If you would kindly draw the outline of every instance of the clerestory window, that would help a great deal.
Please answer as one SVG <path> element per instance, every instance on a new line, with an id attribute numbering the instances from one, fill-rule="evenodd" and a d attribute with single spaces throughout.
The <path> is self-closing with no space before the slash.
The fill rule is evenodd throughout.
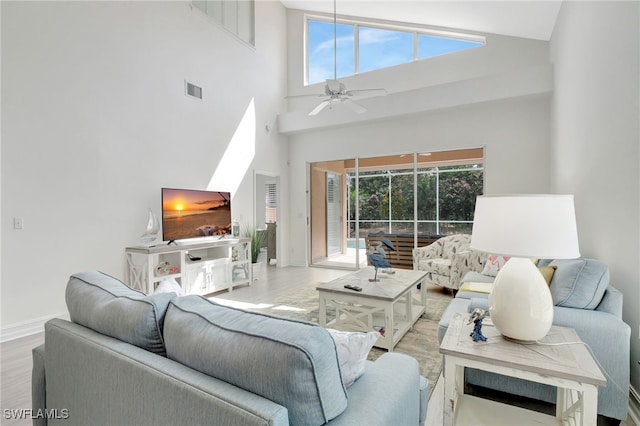
<path id="1" fill-rule="evenodd" d="M 255 47 L 255 0 L 192 0 L 192 4 L 211 18 L 212 20 L 237 37 L 241 40 Z"/>
<path id="2" fill-rule="evenodd" d="M 339 19 L 336 23 L 335 39 L 336 53 L 336 77 L 339 78 L 452 53 L 483 46 L 487 43 L 484 37 L 457 33 L 406 27 L 400 28 L 396 25 L 373 24 L 365 22 Z M 334 78 L 334 26 L 333 19 L 307 16 L 306 21 L 306 84 L 316 84 Z"/>

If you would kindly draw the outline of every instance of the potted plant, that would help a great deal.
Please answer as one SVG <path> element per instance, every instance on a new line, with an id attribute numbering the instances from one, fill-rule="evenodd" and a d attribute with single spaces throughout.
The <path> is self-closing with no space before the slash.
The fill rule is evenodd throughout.
<path id="1" fill-rule="evenodd" d="M 253 271 L 253 280 L 257 279 L 256 269 L 257 269 L 254 265 L 258 264 L 258 259 L 260 252 L 263 240 L 265 236 L 265 232 L 257 230 L 254 226 L 248 226 L 244 228 L 242 234 L 243 236 L 251 239 L 250 252 L 251 259 Z"/>

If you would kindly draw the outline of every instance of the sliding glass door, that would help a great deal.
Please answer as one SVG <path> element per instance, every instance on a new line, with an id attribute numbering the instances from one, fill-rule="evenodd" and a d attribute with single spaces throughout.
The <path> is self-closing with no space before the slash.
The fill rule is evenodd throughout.
<path id="1" fill-rule="evenodd" d="M 458 233 L 470 234 L 472 229 L 475 200 L 477 196 L 483 194 L 484 182 L 484 173 L 482 149 L 455 151 L 462 158 L 448 159 L 452 152 L 436 153 L 418 153 L 418 161 L 416 169 L 417 191 L 417 229 L 419 234 L 442 235 L 450 235 Z"/>
<path id="2" fill-rule="evenodd" d="M 426 152 L 314 163 L 310 163 L 310 240 L 312 265 L 358 269 L 367 265 L 366 255 L 368 240 L 382 236 L 393 236 L 407 244 L 406 251 L 422 242 L 450 234 L 471 232 L 476 196 L 483 193 L 483 148 L 438 152 Z M 409 261 L 404 267 L 411 267 Z"/>

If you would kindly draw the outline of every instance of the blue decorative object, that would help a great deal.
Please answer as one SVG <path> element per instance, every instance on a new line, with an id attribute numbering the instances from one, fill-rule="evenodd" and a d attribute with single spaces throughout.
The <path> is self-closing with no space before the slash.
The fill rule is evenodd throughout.
<path id="1" fill-rule="evenodd" d="M 392 242 L 388 239 L 384 239 L 369 246 L 368 255 L 369 262 L 375 267 L 375 274 L 374 279 L 370 279 L 369 281 L 374 282 L 380 281 L 377 278 L 378 269 L 384 269 L 389 268 L 388 273 L 392 274 L 396 272 L 390 270 L 391 264 L 386 260 L 387 254 L 383 246 L 387 247 L 390 250 L 395 251 L 395 248 Z"/>
<path id="2" fill-rule="evenodd" d="M 394 251 L 396 250 L 392 242 L 388 239 L 384 239 L 381 241 L 383 245 L 384 245 L 392 251 Z"/>
<path id="3" fill-rule="evenodd" d="M 381 255 L 377 253 L 373 252 L 368 255 L 369 262 L 375 267 L 375 272 L 374 279 L 369 279 L 369 281 L 374 282 L 380 281 L 377 278 L 377 273 L 379 268 L 387 268 L 391 267 L 390 263 Z"/>
<path id="4" fill-rule="evenodd" d="M 486 315 L 486 311 L 478 308 L 476 308 L 472 313 L 469 319 L 468 325 L 469 324 L 474 321 L 474 328 L 470 336 L 474 342 L 482 341 L 483 342 L 487 341 L 487 338 L 483 335 L 481 330 L 482 326 L 482 321 Z"/>

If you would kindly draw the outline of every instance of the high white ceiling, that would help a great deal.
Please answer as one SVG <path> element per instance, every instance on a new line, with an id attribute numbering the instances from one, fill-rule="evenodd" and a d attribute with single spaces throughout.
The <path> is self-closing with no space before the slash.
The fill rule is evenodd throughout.
<path id="1" fill-rule="evenodd" d="M 512 0 L 506 1 L 452 0 L 336 0 L 337 14 L 428 25 L 543 40 L 549 41 L 556 21 L 562 0 Z M 334 0 L 281 0 L 282 4 L 288 8 L 333 13 Z"/>

